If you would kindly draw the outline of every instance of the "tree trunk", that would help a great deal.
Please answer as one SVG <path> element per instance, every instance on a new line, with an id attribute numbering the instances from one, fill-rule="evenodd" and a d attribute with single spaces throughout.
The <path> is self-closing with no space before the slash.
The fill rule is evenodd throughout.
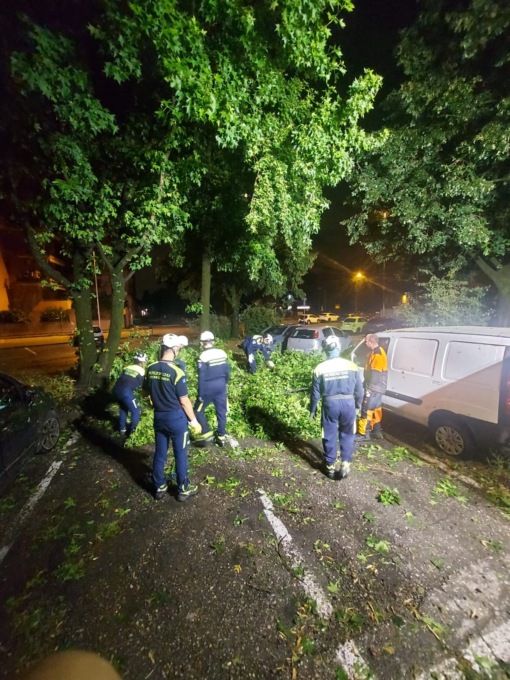
<path id="1" fill-rule="evenodd" d="M 227 300 L 231 307 L 232 312 L 231 319 L 231 338 L 239 337 L 239 325 L 240 307 L 243 291 L 234 285 L 224 287 L 224 293 Z"/>
<path id="2" fill-rule="evenodd" d="M 210 305 L 211 283 L 211 259 L 208 252 L 204 252 L 202 259 L 201 297 L 202 308 L 201 325 L 200 324 L 201 331 L 210 330 Z"/>
<path id="3" fill-rule="evenodd" d="M 92 283 L 88 281 L 86 269 L 87 261 L 86 256 L 79 247 L 75 247 L 72 255 L 73 273 L 73 280 L 82 284 L 81 286 L 72 290 L 71 295 L 74 302 L 78 334 L 77 336 L 79 355 L 79 375 L 77 388 L 80 392 L 89 388 L 93 383 L 94 372 L 93 367 L 97 360 L 97 351 L 93 331 L 93 322 L 91 309 L 92 293 Z M 88 282 L 89 286 L 83 286 L 84 282 Z"/>
<path id="4" fill-rule="evenodd" d="M 479 267 L 493 283 L 497 290 L 498 296 L 496 311 L 494 323 L 498 326 L 506 327 L 510 326 L 510 264 L 495 268 L 491 266 L 481 258 L 477 258 L 476 262 Z"/>
<path id="5" fill-rule="evenodd" d="M 121 340 L 121 332 L 124 325 L 123 321 L 125 292 L 125 282 L 123 272 L 113 268 L 110 273 L 112 292 L 110 311 L 110 327 L 106 344 L 103 352 L 100 354 L 98 362 L 102 370 L 97 375 L 96 384 L 102 383 L 107 385 L 112 366 Z"/>

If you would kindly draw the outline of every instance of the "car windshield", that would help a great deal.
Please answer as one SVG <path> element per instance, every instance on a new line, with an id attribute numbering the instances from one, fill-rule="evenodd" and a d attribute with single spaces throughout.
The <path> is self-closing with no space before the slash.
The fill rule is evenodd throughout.
<path id="1" fill-rule="evenodd" d="M 294 334 L 292 337 L 296 338 L 305 339 L 312 339 L 318 336 L 316 336 L 317 331 L 313 329 L 298 329 Z"/>
<path id="2" fill-rule="evenodd" d="M 286 326 L 284 325 L 274 325 L 265 330 L 264 332 L 273 335 L 279 335 L 285 330 Z"/>

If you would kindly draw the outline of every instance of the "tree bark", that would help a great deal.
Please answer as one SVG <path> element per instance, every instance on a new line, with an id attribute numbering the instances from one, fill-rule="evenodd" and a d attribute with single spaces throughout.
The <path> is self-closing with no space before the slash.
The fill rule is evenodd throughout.
<path id="1" fill-rule="evenodd" d="M 104 350 L 101 354 L 98 361 L 101 371 L 98 375 L 99 381 L 106 385 L 108 381 L 115 356 L 120 343 L 122 329 L 124 325 L 123 321 L 125 292 L 125 278 L 122 270 L 115 268 L 109 271 L 111 280 L 112 294 L 110 312 L 110 327 L 106 344 Z"/>
<path id="2" fill-rule="evenodd" d="M 224 293 L 227 300 L 231 307 L 232 312 L 231 319 L 231 338 L 239 337 L 239 325 L 240 307 L 243 291 L 234 285 L 224 287 Z"/>
<path id="3" fill-rule="evenodd" d="M 498 296 L 495 318 L 494 323 L 499 326 L 506 327 L 510 326 L 510 264 L 496 267 L 492 266 L 478 256 L 475 261 L 478 266 L 491 281 L 497 290 Z"/>
<path id="4" fill-rule="evenodd" d="M 78 333 L 77 337 L 79 356 L 79 374 L 77 387 L 78 391 L 85 391 L 95 383 L 95 373 L 93 368 L 97 360 L 97 350 L 94 338 L 91 306 L 92 298 L 92 282 L 88 281 L 86 269 L 87 257 L 78 246 L 74 248 L 72 260 L 74 282 L 88 282 L 89 286 L 77 285 L 70 292 L 74 303 Z"/>
<path id="5" fill-rule="evenodd" d="M 205 251 L 202 258 L 201 296 L 202 310 L 201 323 L 200 325 L 201 331 L 210 330 L 210 305 L 211 283 L 211 259 L 209 253 Z"/>

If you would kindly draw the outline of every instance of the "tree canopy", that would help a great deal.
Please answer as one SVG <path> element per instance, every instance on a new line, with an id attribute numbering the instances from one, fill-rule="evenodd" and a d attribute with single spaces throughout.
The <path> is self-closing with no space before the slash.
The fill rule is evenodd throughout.
<path id="1" fill-rule="evenodd" d="M 384 117 L 388 138 L 383 147 L 367 154 L 353 175 L 351 188 L 359 211 L 347 224 L 352 241 L 363 241 L 369 253 L 377 257 L 414 257 L 423 265 L 436 270 L 460 271 L 475 264 L 496 285 L 500 298 L 500 320 L 505 323 L 510 317 L 510 268 L 508 264 L 509 218 L 508 189 L 510 178 L 510 8 L 504 0 L 427 0 L 416 24 L 404 32 L 396 55 L 404 74 L 402 85 L 387 97 Z"/>
<path id="2" fill-rule="evenodd" d="M 223 269 L 242 267 L 251 280 L 277 292 L 287 283 L 278 254 L 287 251 L 287 262 L 302 268 L 326 204 L 322 187 L 336 184 L 351 171 L 356 154 L 377 144 L 377 137 L 366 134 L 360 126 L 361 117 L 370 109 L 381 80 L 370 71 L 348 83 L 338 42 L 342 13 L 353 8 L 350 0 L 292 0 L 272 1 L 204 0 L 194 2 L 153 0 L 91 2 L 74 14 L 59 0 L 50 0 L 42 10 L 23 0 L 16 9 L 29 15 L 19 19 L 12 13 L 13 39 L 6 38 L 10 55 L 9 108 L 3 108 L 2 119 L 11 139 L 8 190 L 14 217 L 23 223 L 44 272 L 66 287 L 74 297 L 78 322 L 91 346 L 90 303 L 94 252 L 112 277 L 112 323 L 106 352 L 100 359 L 101 370 L 108 372 L 120 334 L 125 281 L 135 269 L 149 264 L 151 249 L 157 242 L 178 245 L 191 227 L 202 232 L 202 242 L 212 242 L 210 223 L 191 222 L 193 196 L 210 170 L 208 144 L 225 164 L 236 149 L 245 173 L 252 178 L 244 220 L 236 228 L 242 233 L 228 259 L 217 248 L 212 254 Z M 45 257 L 45 249 L 52 243 L 74 263 L 72 277 L 53 271 Z M 89 351 L 87 372 L 95 358 Z"/>

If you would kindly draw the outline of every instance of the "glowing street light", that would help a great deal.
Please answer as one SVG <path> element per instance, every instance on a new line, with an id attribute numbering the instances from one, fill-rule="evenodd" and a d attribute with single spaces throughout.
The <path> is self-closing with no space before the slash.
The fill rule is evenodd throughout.
<path id="1" fill-rule="evenodd" d="M 357 272 L 353 277 L 354 286 L 355 292 L 355 305 L 354 303 L 355 310 L 353 311 L 357 312 L 358 310 L 358 294 L 359 288 L 361 284 L 365 279 L 366 281 L 366 276 L 361 272 Z"/>

